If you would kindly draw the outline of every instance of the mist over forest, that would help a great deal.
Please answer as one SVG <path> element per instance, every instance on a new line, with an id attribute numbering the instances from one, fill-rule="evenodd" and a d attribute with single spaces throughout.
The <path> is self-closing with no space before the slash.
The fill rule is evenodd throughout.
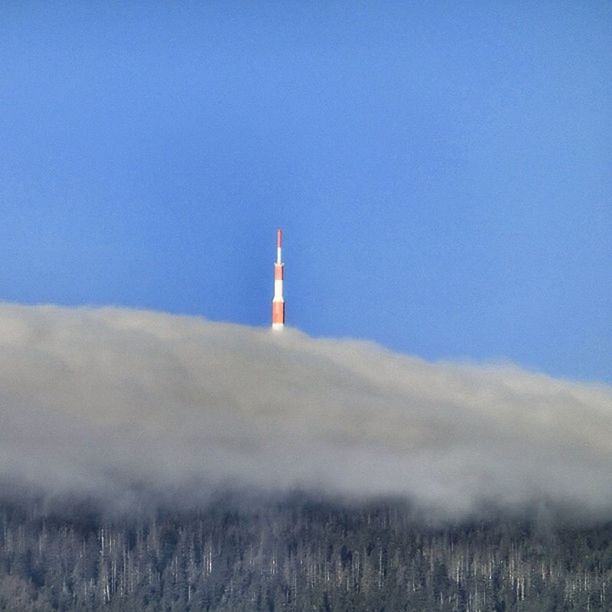
<path id="1" fill-rule="evenodd" d="M 612 462 L 612 391 L 608 386 L 559 380 L 512 366 L 427 362 L 363 342 L 311 338 L 291 328 L 279 334 L 267 330 L 137 310 L 34 307 L 0 305 L 0 478 L 55 498 L 67 495 L 95 499 L 116 511 L 156 503 L 189 507 L 206 502 L 211 492 L 226 488 L 275 493 L 298 490 L 353 497 L 395 496 L 408 498 L 429 513 L 456 518 L 489 506 L 511 509 L 525 505 L 554 504 L 571 509 L 583 517 L 612 518 L 612 489 L 609 485 Z"/>
<path id="2" fill-rule="evenodd" d="M 605 385 L 561 380 L 506 364 L 432 363 L 353 340 L 312 338 L 296 330 L 272 331 L 146 311 L 2 304 L 0 316 L 0 609 L 45 610 L 148 609 L 152 610 L 413 609 L 468 610 L 609 609 L 612 568 L 612 389 Z"/>

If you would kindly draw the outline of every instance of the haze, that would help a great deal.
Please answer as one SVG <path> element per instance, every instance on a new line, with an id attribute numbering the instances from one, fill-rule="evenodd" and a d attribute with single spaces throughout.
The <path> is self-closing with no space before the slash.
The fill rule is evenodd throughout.
<path id="1" fill-rule="evenodd" d="M 389 352 L 376 345 L 346 340 L 315 339 L 290 328 L 279 334 L 269 330 L 138 310 L 39 307 L 0 305 L 0 478 L 56 498 L 69 494 L 97 499 L 123 509 L 152 503 L 203 504 L 215 489 L 283 492 L 299 489 L 314 493 L 366 498 L 391 495 L 413 500 L 419 507 L 458 518 L 488 505 L 510 509 L 540 502 L 572 508 L 580 514 L 612 518 L 612 390 L 607 386 L 559 380 L 506 365 L 434 363 Z"/>

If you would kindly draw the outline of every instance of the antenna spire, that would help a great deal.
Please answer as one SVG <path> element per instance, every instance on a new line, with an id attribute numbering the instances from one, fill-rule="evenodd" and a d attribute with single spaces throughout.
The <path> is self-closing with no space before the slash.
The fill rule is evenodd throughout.
<path id="1" fill-rule="evenodd" d="M 285 307 L 283 295 L 283 287 L 284 265 L 282 261 L 281 245 L 282 239 L 282 232 L 279 227 L 276 234 L 276 261 L 274 265 L 274 294 L 272 302 L 272 329 L 281 331 L 284 327 L 285 317 Z"/>

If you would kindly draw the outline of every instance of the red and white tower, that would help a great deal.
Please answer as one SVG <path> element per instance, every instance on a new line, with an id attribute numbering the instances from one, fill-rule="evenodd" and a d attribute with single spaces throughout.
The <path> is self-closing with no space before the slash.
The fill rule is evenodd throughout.
<path id="1" fill-rule="evenodd" d="M 277 229 L 276 245 L 277 247 L 276 260 L 274 266 L 274 296 L 272 302 L 272 329 L 279 330 L 283 330 L 285 319 L 285 306 L 283 296 L 283 274 L 284 266 L 281 255 L 281 244 L 282 234 L 281 229 Z"/>

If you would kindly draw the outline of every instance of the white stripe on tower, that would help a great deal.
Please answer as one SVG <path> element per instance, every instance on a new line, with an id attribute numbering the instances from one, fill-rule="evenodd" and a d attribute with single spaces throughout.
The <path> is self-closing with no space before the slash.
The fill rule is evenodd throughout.
<path id="1" fill-rule="evenodd" d="M 277 252 L 276 261 L 274 265 L 274 296 L 272 302 L 272 328 L 278 330 L 283 330 L 285 319 L 285 312 L 283 294 L 283 276 L 284 264 L 282 263 L 281 246 L 282 233 L 281 229 L 277 229 Z"/>

